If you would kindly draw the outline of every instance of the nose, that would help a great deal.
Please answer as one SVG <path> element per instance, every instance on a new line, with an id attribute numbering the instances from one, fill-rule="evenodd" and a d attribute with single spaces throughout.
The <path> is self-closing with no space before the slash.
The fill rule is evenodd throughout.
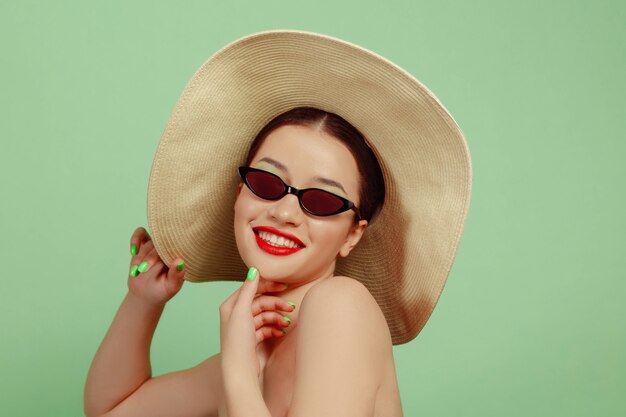
<path id="1" fill-rule="evenodd" d="M 269 215 L 281 223 L 297 226 L 302 222 L 304 214 L 297 197 L 292 194 L 288 194 L 278 200 L 274 201 L 269 210 Z"/>

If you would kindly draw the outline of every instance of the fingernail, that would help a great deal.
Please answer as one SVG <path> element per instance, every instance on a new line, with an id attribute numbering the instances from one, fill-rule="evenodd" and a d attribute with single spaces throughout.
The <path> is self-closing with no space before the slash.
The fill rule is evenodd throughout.
<path id="1" fill-rule="evenodd" d="M 136 277 L 138 274 L 138 265 L 134 265 L 131 269 L 130 272 L 130 274 L 132 277 Z"/>
<path id="2" fill-rule="evenodd" d="M 132 256 L 136 255 L 137 253 L 137 245 L 135 244 L 134 243 L 131 247 L 130 252 Z"/>
<path id="3" fill-rule="evenodd" d="M 248 272 L 247 275 L 247 279 L 250 280 L 254 280 L 256 277 L 257 273 L 257 269 L 253 267 L 251 267 Z"/>
<path id="4" fill-rule="evenodd" d="M 147 261 L 143 261 L 138 267 L 138 271 L 142 273 L 146 271 L 148 268 L 148 263 Z"/>
<path id="5" fill-rule="evenodd" d="M 290 301 L 286 302 L 294 307 L 294 309 L 296 308 L 296 304 L 294 302 Z"/>
<path id="6" fill-rule="evenodd" d="M 182 270 L 185 264 L 184 265 L 184 261 L 182 261 L 177 265 L 177 269 L 178 271 Z"/>
<path id="7" fill-rule="evenodd" d="M 291 319 L 288 317 L 287 316 L 283 316 L 283 320 L 289 322 L 287 323 L 291 324 Z"/>
<path id="8" fill-rule="evenodd" d="M 282 328 L 279 330 L 286 334 L 287 333 L 285 329 L 283 328 Z"/>

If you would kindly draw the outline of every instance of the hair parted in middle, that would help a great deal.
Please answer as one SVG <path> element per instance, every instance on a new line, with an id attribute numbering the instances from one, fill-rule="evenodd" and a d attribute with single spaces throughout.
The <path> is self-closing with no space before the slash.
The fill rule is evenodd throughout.
<path id="1" fill-rule="evenodd" d="M 337 114 L 310 107 L 297 107 L 278 115 L 262 128 L 252 142 L 248 151 L 245 165 L 249 166 L 266 137 L 272 132 L 282 126 L 291 125 L 319 128 L 324 133 L 338 140 L 346 146 L 355 158 L 360 177 L 359 203 L 359 210 L 361 218 L 370 222 L 381 209 L 385 198 L 385 183 L 380 165 L 373 151 L 368 145 L 364 136 L 352 125 Z"/>

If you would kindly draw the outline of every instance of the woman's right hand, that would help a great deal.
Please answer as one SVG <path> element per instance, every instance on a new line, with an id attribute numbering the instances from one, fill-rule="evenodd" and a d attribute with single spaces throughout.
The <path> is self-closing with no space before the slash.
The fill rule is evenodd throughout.
<path id="1" fill-rule="evenodd" d="M 129 292 L 137 298 L 151 306 L 162 306 L 180 291 L 184 281 L 184 264 L 182 258 L 175 258 L 170 266 L 166 266 L 158 254 L 150 237 L 145 228 L 139 226 L 131 236 L 131 260 L 129 268 L 128 283 Z"/>

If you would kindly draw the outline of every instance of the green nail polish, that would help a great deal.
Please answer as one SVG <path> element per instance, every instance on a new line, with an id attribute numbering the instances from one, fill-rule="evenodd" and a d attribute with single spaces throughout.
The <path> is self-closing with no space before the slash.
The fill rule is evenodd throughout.
<path id="1" fill-rule="evenodd" d="M 256 277 L 257 273 L 257 269 L 253 267 L 251 267 L 248 272 L 247 277 L 248 280 L 254 280 Z"/>
<path id="2" fill-rule="evenodd" d="M 137 245 L 133 244 L 131 247 L 130 252 L 132 256 L 136 255 L 137 253 Z"/>
<path id="3" fill-rule="evenodd" d="M 131 269 L 130 274 L 132 277 L 136 277 L 138 274 L 138 265 L 134 265 Z"/>
<path id="4" fill-rule="evenodd" d="M 291 323 L 291 319 L 289 317 L 285 316 L 283 316 L 283 320 L 289 322 L 287 323 Z"/>
<path id="5" fill-rule="evenodd" d="M 296 308 L 296 304 L 294 302 L 290 301 L 286 302 L 294 307 L 294 309 Z"/>
<path id="6" fill-rule="evenodd" d="M 184 265 L 184 261 L 181 261 L 177 266 L 177 270 L 180 270 L 178 271 L 182 270 L 185 264 Z"/>
<path id="7" fill-rule="evenodd" d="M 147 261 L 143 261 L 138 267 L 138 271 L 142 273 L 148 270 L 148 263 Z"/>
<path id="8" fill-rule="evenodd" d="M 282 328 L 279 330 L 286 334 L 287 333 L 285 329 L 283 328 Z"/>

